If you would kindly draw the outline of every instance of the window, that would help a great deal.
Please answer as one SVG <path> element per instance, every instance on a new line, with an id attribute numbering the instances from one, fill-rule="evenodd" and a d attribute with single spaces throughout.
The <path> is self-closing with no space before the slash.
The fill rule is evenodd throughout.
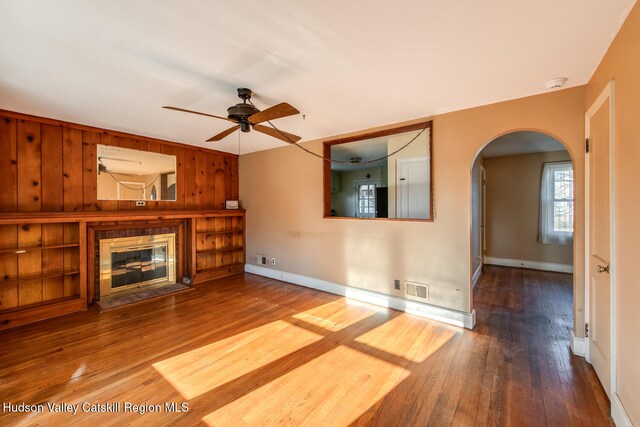
<path id="1" fill-rule="evenodd" d="M 571 244 L 573 237 L 574 188 L 573 183 L 573 171 L 571 162 L 558 162 L 554 163 L 545 163 L 543 167 L 540 197 L 540 242 L 544 244 Z"/>
<path id="2" fill-rule="evenodd" d="M 356 198 L 356 216 L 360 218 L 372 218 L 376 217 L 376 189 L 379 185 L 379 182 L 363 182 L 361 183 L 355 182 Z"/>

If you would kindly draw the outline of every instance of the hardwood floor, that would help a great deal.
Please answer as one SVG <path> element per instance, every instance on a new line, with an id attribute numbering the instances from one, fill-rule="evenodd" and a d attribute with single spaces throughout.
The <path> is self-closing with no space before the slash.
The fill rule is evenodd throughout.
<path id="1" fill-rule="evenodd" d="M 572 322 L 572 295 L 570 275 L 487 266 L 474 295 L 478 321 L 475 332 L 249 274 L 199 286 L 196 290 L 152 302 L 103 313 L 88 311 L 0 333 L 0 403 L 44 405 L 42 412 L 20 413 L 0 412 L 0 425 L 276 425 L 398 425 L 441 425 L 588 426 L 609 425 L 609 403 L 591 367 L 568 350 L 568 337 Z M 120 402 L 119 412 L 51 413 L 46 402 L 93 405 Z M 164 402 L 188 403 L 188 412 L 167 412 Z M 125 408 L 125 402 L 137 405 L 162 405 L 157 413 L 155 407 Z"/>

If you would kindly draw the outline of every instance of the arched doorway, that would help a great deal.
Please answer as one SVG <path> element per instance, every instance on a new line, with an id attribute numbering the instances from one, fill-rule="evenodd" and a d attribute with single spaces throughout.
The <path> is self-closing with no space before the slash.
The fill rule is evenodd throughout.
<path id="1" fill-rule="evenodd" d="M 543 272 L 557 273 L 564 276 L 544 276 L 551 280 L 558 280 L 564 283 L 561 291 L 570 304 L 567 322 L 569 328 L 573 328 L 573 276 L 574 255 L 573 242 L 574 218 L 574 198 L 573 163 L 571 155 L 563 143 L 552 136 L 539 131 L 519 130 L 500 135 L 486 144 L 479 152 L 473 162 L 471 172 L 471 237 L 472 305 L 476 301 L 478 283 L 482 281 L 482 274 L 491 272 L 496 280 L 501 276 L 518 274 L 514 269 L 530 270 L 528 277 L 533 280 Z"/>

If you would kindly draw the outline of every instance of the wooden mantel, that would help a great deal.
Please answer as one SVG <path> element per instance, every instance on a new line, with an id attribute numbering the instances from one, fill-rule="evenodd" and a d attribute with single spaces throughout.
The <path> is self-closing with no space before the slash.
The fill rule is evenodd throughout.
<path id="1" fill-rule="evenodd" d="M 40 212 L 18 213 L 0 213 L 0 225 L 9 224 L 14 224 L 18 222 L 25 224 L 38 223 L 84 222 L 108 221 L 157 220 L 179 219 L 194 218 L 205 218 L 211 216 L 234 216 L 240 213 L 245 213 L 244 209 L 236 210 L 196 210 L 174 211 L 96 211 L 74 212 Z"/>

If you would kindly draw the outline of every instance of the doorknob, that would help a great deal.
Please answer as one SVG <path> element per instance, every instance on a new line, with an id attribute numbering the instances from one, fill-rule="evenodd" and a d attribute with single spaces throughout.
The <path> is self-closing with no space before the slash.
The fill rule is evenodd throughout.
<path id="1" fill-rule="evenodd" d="M 597 271 L 598 273 L 602 273 L 604 272 L 609 273 L 609 268 L 608 264 L 605 268 L 605 266 L 597 265 Z"/>

